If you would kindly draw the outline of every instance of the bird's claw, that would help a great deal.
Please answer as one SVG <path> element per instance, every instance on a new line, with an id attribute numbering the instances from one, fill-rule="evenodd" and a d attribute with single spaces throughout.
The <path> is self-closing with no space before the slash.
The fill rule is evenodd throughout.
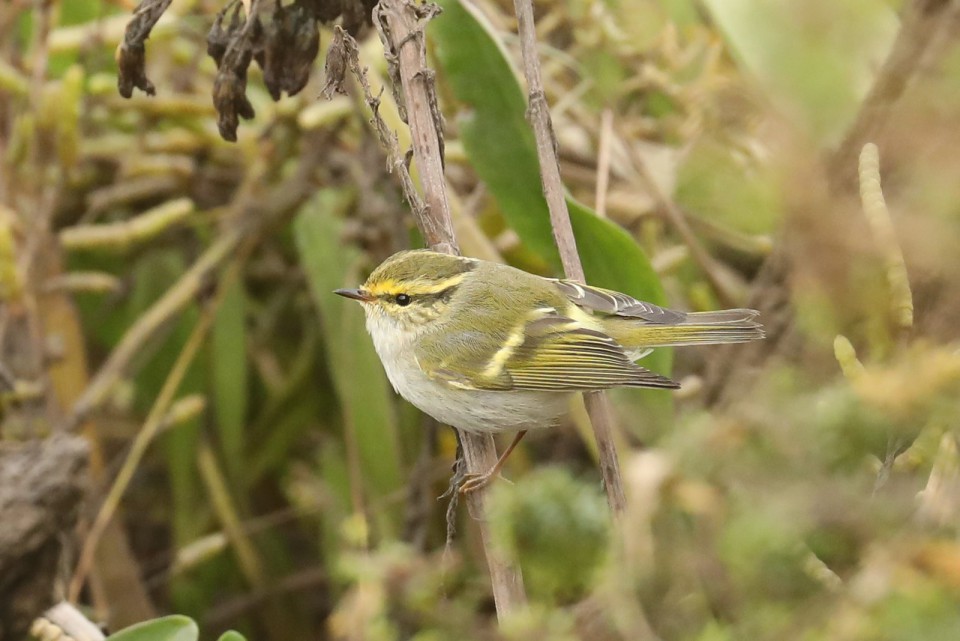
<path id="1" fill-rule="evenodd" d="M 465 475 L 459 489 L 460 495 L 466 495 L 486 487 L 494 478 L 497 470 L 492 470 L 485 473 L 473 473 Z"/>
<path id="2" fill-rule="evenodd" d="M 499 478 L 512 486 L 513 482 L 499 474 L 499 470 L 494 469 L 482 474 L 477 473 L 465 474 L 459 488 L 459 494 L 464 495 L 474 492 L 487 486 L 494 480 Z"/>

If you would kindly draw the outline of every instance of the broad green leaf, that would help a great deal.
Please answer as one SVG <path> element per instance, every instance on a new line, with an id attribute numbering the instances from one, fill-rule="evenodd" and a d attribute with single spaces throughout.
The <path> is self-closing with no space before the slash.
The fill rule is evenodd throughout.
<path id="1" fill-rule="evenodd" d="M 319 552 L 325 566 L 329 568 L 336 568 L 344 552 L 349 549 L 343 540 L 342 524 L 351 514 L 351 476 L 343 443 L 341 439 L 326 438 L 321 443 L 318 453 L 318 463 L 321 478 L 327 493 L 326 501 L 323 509 L 318 538 Z M 298 505 L 296 497 L 292 504 Z"/>
<path id="2" fill-rule="evenodd" d="M 108 637 L 108 641 L 197 641 L 199 634 L 198 626 L 192 619 L 181 615 L 172 615 L 138 623 L 123 629 Z"/>
<path id="3" fill-rule="evenodd" d="M 218 641 L 247 641 L 243 635 L 236 631 L 232 630 L 228 630 L 228 631 L 222 634 L 218 639 Z"/>
<path id="4" fill-rule="evenodd" d="M 444 13 L 432 23 L 429 32 L 436 42 L 435 52 L 449 84 L 462 108 L 457 119 L 460 136 L 474 168 L 497 201 L 505 218 L 527 246 L 558 268 L 560 261 L 553 238 L 548 209 L 542 191 L 534 134 L 525 118 L 526 102 L 515 72 L 495 34 L 475 9 L 459 0 L 440 0 Z M 661 305 L 665 297 L 660 282 L 644 252 L 624 230 L 608 220 L 600 218 L 588 208 L 568 197 L 568 207 L 586 277 L 591 284 L 618 290 Z M 644 361 L 645 366 L 665 374 L 670 374 L 671 350 L 658 350 Z M 669 394 L 646 395 L 661 410 L 669 406 Z"/>
<path id="5" fill-rule="evenodd" d="M 248 390 L 248 371 L 246 353 L 246 295 L 241 281 L 237 279 L 225 293 L 214 324 L 211 347 L 212 355 L 213 396 L 215 403 L 216 421 L 223 458 L 227 474 L 236 488 L 242 476 L 241 471 L 245 464 L 245 436 Z"/>
<path id="6" fill-rule="evenodd" d="M 547 205 L 542 193 L 534 135 L 525 118 L 526 103 L 515 73 L 490 28 L 459 0 L 441 0 L 444 14 L 430 26 L 436 42 L 436 52 L 458 101 L 465 106 L 457 120 L 461 137 L 474 167 L 498 202 L 505 217 L 526 244 L 558 267 L 559 257 L 554 243 Z M 608 220 L 599 218 L 588 208 L 568 197 L 568 205 L 585 271 L 591 283 L 618 289 L 654 303 L 663 303 L 662 287 L 645 254 L 623 229 Z"/>
<path id="7" fill-rule="evenodd" d="M 375 499 L 396 491 L 402 484 L 397 423 L 390 391 L 382 366 L 365 329 L 364 315 L 358 304 L 332 294 L 334 289 L 347 286 L 356 286 L 361 276 L 357 270 L 361 257 L 357 249 L 342 242 L 342 223 L 335 213 L 346 206 L 345 195 L 333 190 L 322 190 L 301 209 L 294 226 L 295 238 L 315 304 L 320 314 L 329 361 L 330 372 L 344 416 L 347 442 L 355 444 L 359 457 L 363 480 L 368 496 Z"/>

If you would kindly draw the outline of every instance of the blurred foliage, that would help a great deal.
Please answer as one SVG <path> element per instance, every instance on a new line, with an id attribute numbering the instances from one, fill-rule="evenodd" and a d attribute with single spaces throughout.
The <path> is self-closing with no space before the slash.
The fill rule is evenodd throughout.
<path id="1" fill-rule="evenodd" d="M 16 385 L 0 384 L 3 437 L 14 436 L 12 419 L 31 398 L 10 331 L 38 303 L 51 353 L 88 355 L 86 367 L 58 370 L 56 388 L 82 391 L 134 329 L 157 319 L 86 426 L 99 454 L 97 490 L 104 494 L 193 331 L 209 320 L 209 330 L 162 422 L 161 432 L 118 507 L 134 556 L 125 578 L 146 589 L 159 612 L 182 612 L 211 636 L 235 627 L 252 639 L 638 639 L 652 630 L 664 641 L 802 640 L 888 641 L 954 639 L 960 627 L 960 460 L 958 453 L 960 272 L 960 161 L 952 133 L 960 129 L 960 50 L 955 27 L 935 44 L 878 141 L 886 197 L 912 286 L 916 323 L 906 333 L 894 323 L 882 248 L 854 198 L 829 193 L 819 160 L 846 132 L 900 24 L 888 1 L 536 2 L 543 70 L 581 251 L 591 281 L 684 309 L 714 309 L 721 299 L 689 244 L 652 196 L 651 179 L 679 208 L 696 237 L 735 281 L 763 295 L 763 262 L 777 243 L 790 249 L 792 340 L 769 341 L 761 365 L 745 364 L 744 348 L 664 351 L 647 364 L 686 383 L 672 403 L 666 393 L 614 395 L 622 429 L 623 468 L 630 505 L 622 524 L 609 523 L 589 434 L 576 410 L 570 425 L 528 437 L 489 496 L 497 548 L 523 566 L 531 608 L 497 625 L 478 534 L 466 513 L 448 550 L 441 502 L 456 442 L 451 434 L 394 397 L 365 332 L 360 309 L 330 295 L 333 288 L 356 285 L 377 262 L 418 238 L 357 91 L 321 102 L 322 62 L 315 63 L 304 91 L 275 102 L 258 66 L 251 65 L 244 92 L 256 114 L 229 144 L 221 138 L 211 97 L 218 73 L 205 38 L 222 4 L 175 0 L 146 43 L 146 67 L 157 96 L 118 97 L 114 55 L 132 6 L 125 0 L 10 1 L 0 8 L 0 348 Z M 427 30 L 445 120 L 448 182 L 462 251 L 549 275 L 558 273 L 515 67 L 520 55 L 509 1 L 443 2 L 445 12 Z M 361 58 L 376 92 L 389 74 L 376 36 L 363 39 Z M 389 89 L 380 111 L 408 143 Z M 716 377 L 735 381 L 721 403 L 703 391 Z M 181 617 L 151 623 L 175 628 L 195 639 L 197 625 Z M 81 596 L 115 617 L 92 589 Z M 44 268 L 24 271 L 39 246 Z M 119 581 L 108 568 L 96 567 L 98 579 Z M 49 305 L 61 295 L 72 313 Z M 322 27 L 319 57 L 332 34 Z"/>
<path id="2" fill-rule="evenodd" d="M 172 615 L 133 625 L 109 636 L 110 641 L 196 641 L 199 637 L 199 631 L 195 622 L 188 618 L 180 615 Z M 245 641 L 245 637 L 235 631 L 231 630 L 221 634 L 217 641 Z"/>

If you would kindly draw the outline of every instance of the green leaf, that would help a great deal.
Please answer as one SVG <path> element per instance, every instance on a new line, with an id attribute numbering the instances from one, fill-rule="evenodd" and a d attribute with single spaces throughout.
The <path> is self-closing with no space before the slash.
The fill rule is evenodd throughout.
<path id="1" fill-rule="evenodd" d="M 548 208 L 542 192 L 534 135 L 525 118 L 526 103 L 515 72 L 492 29 L 472 7 L 457 0 L 439 0 L 444 12 L 432 25 L 429 32 L 435 41 L 435 52 L 452 91 L 463 107 L 457 120 L 461 139 L 474 168 L 498 203 L 506 220 L 527 246 L 559 269 L 560 261 L 553 237 Z M 567 202 L 582 263 L 588 283 L 621 291 L 643 300 L 663 304 L 664 294 L 658 277 L 644 252 L 625 230 L 568 197 Z M 672 359 L 671 350 L 661 349 L 646 358 L 644 365 L 668 376 Z M 642 394 L 662 410 L 669 407 L 669 394 Z"/>
<path id="2" fill-rule="evenodd" d="M 196 623 L 188 617 L 180 615 L 172 615 L 135 624 L 109 636 L 107 641 L 196 641 L 199 636 L 199 631 Z"/>
<path id="3" fill-rule="evenodd" d="M 365 488 L 371 497 L 382 497 L 397 490 L 402 484 L 400 448 L 392 396 L 384 371 L 365 327 L 364 315 L 358 305 L 333 294 L 334 288 L 355 287 L 362 278 L 357 269 L 362 257 L 357 249 L 342 242 L 342 222 L 333 214 L 347 206 L 343 193 L 333 190 L 321 190 L 299 213 L 294 225 L 295 238 L 315 304 L 320 313 L 331 375 L 344 416 L 348 443 L 355 443 Z"/>
<path id="4" fill-rule="evenodd" d="M 216 422 L 227 474 L 234 486 L 238 487 L 245 461 L 244 453 L 248 390 L 248 374 L 246 344 L 246 297 L 241 280 L 236 280 L 226 292 L 215 320 L 211 345 L 212 353 L 213 398 L 215 402 Z"/>
<path id="5" fill-rule="evenodd" d="M 228 630 L 228 631 L 222 634 L 218 639 L 218 641 L 246 641 L 246 637 L 245 637 L 236 631 L 232 630 Z"/>

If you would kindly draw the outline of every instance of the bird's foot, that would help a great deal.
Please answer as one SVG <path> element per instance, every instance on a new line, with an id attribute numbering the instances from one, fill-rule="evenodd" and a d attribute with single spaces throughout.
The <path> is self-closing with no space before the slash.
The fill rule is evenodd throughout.
<path id="1" fill-rule="evenodd" d="M 491 483 L 497 475 L 499 471 L 498 466 L 496 466 L 485 473 L 474 473 L 464 475 L 463 480 L 459 488 L 459 493 L 463 496 L 481 489 L 485 487 Z"/>

